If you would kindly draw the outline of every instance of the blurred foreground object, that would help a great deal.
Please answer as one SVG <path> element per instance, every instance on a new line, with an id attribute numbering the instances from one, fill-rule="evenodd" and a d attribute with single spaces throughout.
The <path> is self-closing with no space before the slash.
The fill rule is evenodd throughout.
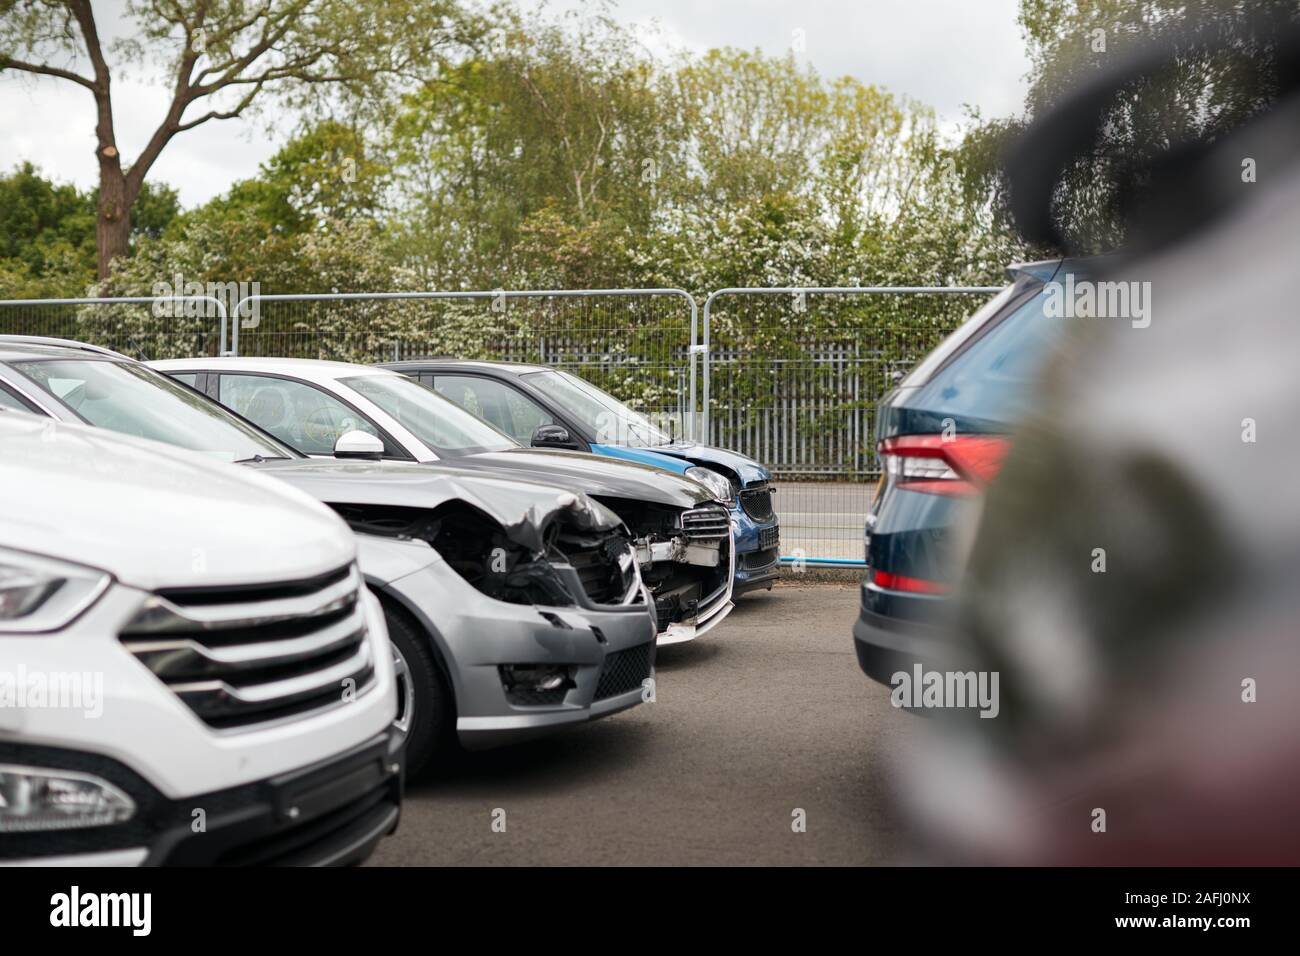
<path id="1" fill-rule="evenodd" d="M 1300 233 L 1300 100 L 1292 74 L 1274 108 L 1218 142 L 1182 148 L 1134 185 L 1133 247 L 1102 269 L 1088 317 L 1067 314 L 1068 333 L 990 494 L 962 585 L 956 630 L 969 655 L 946 666 L 999 674 L 997 718 L 927 721 L 929 742 L 913 769 L 907 803 L 916 810 L 928 848 L 950 861 L 1086 864 L 1280 864 L 1300 861 L 1300 695 L 1295 684 L 1300 671 L 1300 450 L 1291 429 L 1300 407 L 1300 314 L 1295 295 L 1296 240 Z M 1102 98 L 1095 87 L 1062 109 L 1077 121 L 1097 119 Z M 1060 128 L 1059 112 L 1031 129 L 1024 148 L 1042 144 L 1042 129 Z M 1012 159 L 1011 175 L 1042 175 L 1052 168 Z M 1295 34 L 1278 39 L 1294 50 Z"/>

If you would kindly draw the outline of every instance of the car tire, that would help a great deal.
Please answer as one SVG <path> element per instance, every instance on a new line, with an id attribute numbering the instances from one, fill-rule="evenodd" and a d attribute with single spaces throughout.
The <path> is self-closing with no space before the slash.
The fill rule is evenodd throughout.
<path id="1" fill-rule="evenodd" d="M 430 638 L 405 610 L 383 601 L 384 614 L 394 654 L 399 700 L 396 722 L 406 733 L 406 764 L 408 776 L 415 777 L 428 768 L 431 759 L 448 754 L 455 746 L 455 708 L 453 694 Z"/>

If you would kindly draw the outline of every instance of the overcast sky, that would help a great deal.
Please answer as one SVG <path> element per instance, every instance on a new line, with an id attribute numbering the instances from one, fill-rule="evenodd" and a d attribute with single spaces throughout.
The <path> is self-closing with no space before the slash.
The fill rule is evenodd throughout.
<path id="1" fill-rule="evenodd" d="M 615 19 L 638 26 L 655 52 L 679 48 L 698 52 L 723 45 L 781 54 L 793 49 L 825 76 L 851 75 L 931 105 L 949 128 L 957 128 L 964 104 L 976 107 L 987 117 L 1019 112 L 1024 96 L 1024 76 L 1028 69 L 1016 20 L 1017 0 L 620 0 L 610 6 Z M 53 178 L 86 187 L 95 184 L 93 103 L 89 92 L 68 82 L 7 71 L 0 75 L 0 170 L 8 170 L 21 160 L 30 160 Z M 266 120 L 209 122 L 172 140 L 149 176 L 177 187 L 184 206 L 198 205 L 249 175 L 282 144 L 293 123 L 287 119 L 282 133 L 266 131 Z M 127 162 L 134 158 L 165 111 L 168 91 L 141 78 L 114 79 L 114 103 L 119 145 Z M 95 0 L 96 14 L 107 24 L 123 5 L 121 0 Z M 552 0 L 550 10 L 578 7 L 581 0 Z"/>

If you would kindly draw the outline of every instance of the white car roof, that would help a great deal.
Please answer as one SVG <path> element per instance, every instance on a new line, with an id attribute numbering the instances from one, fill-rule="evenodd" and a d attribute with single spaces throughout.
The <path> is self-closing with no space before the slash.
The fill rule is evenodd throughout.
<path id="1" fill-rule="evenodd" d="M 257 357 L 236 357 L 227 356 L 161 360 L 146 363 L 161 371 L 207 370 L 235 372 L 239 371 L 273 373 L 291 376 L 313 382 L 324 383 L 339 379 L 360 375 L 401 375 L 393 371 L 366 365 L 317 359 Z"/>

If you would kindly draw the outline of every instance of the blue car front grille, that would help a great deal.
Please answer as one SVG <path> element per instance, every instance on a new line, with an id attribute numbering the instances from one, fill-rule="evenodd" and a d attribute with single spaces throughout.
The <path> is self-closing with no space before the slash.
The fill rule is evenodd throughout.
<path id="1" fill-rule="evenodd" d="M 741 505 L 747 514 L 756 521 L 766 521 L 771 519 L 774 515 L 773 496 L 774 490 L 769 486 L 744 490 L 739 496 Z"/>

